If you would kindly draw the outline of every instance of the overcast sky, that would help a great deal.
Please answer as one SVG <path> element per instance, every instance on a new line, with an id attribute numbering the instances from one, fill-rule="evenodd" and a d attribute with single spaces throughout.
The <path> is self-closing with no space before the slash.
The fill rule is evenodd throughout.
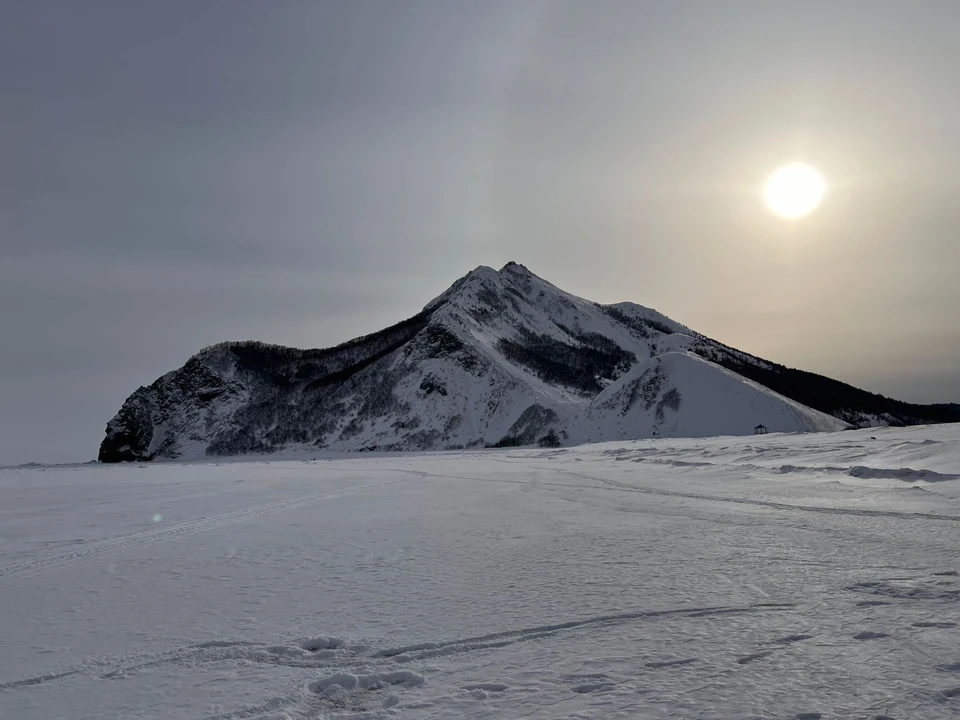
<path id="1" fill-rule="evenodd" d="M 406 318 L 471 268 L 515 260 L 564 289 L 600 302 L 637 301 L 735 347 L 912 402 L 960 401 L 960 247 L 960 82 L 960 2 L 591 1 L 276 1 L 3 0 L 0 17 L 0 463 L 94 459 L 106 423 L 133 389 L 177 367 L 201 347 L 227 339 L 255 339 L 299 346 L 328 346 Z M 823 203 L 812 216 L 790 223 L 769 213 L 761 199 L 762 182 L 779 165 L 800 159 L 818 168 L 829 184 Z"/>

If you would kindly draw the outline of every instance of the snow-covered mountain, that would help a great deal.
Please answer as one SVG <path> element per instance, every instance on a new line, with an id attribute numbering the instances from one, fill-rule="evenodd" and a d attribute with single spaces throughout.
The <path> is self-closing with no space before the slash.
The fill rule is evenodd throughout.
<path id="1" fill-rule="evenodd" d="M 895 424 L 956 419 L 957 410 L 948 406 L 907 406 L 813 374 L 791 370 L 743 353 L 701 335 L 651 309 L 630 303 L 600 305 L 566 293 L 518 264 L 509 263 L 498 272 L 483 266 L 467 274 L 413 317 L 377 333 L 325 350 L 301 350 L 252 342 L 226 342 L 202 350 L 180 368 L 135 391 L 108 425 L 98 458 L 105 462 L 268 452 L 293 447 L 339 450 L 414 450 L 539 443 L 549 445 L 658 436 L 749 435 L 758 423 L 773 431 L 818 431 L 843 429 L 853 423 Z"/>

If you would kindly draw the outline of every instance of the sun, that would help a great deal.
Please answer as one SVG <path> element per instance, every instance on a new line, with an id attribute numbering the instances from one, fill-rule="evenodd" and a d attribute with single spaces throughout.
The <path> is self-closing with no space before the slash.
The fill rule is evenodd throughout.
<path id="1" fill-rule="evenodd" d="M 768 180 L 764 189 L 764 196 L 767 204 L 771 211 L 784 218 L 795 219 L 808 215 L 819 205 L 825 189 L 825 183 L 821 175 L 813 168 L 802 163 L 797 162 L 778 168 Z"/>

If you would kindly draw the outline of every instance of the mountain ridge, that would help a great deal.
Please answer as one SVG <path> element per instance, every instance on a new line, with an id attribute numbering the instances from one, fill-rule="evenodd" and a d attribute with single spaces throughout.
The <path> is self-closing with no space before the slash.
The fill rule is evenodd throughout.
<path id="1" fill-rule="evenodd" d="M 837 430 L 855 424 L 904 424 L 960 418 L 960 406 L 910 406 L 810 373 L 789 369 L 719 343 L 649 308 L 629 302 L 601 305 L 566 292 L 512 261 L 498 271 L 483 265 L 462 276 L 415 315 L 389 327 L 330 348 L 304 350 L 250 341 L 219 343 L 202 349 L 181 367 L 134 391 L 108 425 L 98 458 L 102 461 L 181 459 L 269 452 L 294 446 L 336 450 L 413 450 L 540 443 L 550 445 L 598 440 L 671 435 L 746 434 L 759 422 L 773 431 Z"/>

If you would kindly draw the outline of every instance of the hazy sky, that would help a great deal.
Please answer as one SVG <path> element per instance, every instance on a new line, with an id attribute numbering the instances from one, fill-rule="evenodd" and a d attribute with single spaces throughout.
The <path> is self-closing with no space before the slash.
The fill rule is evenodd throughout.
<path id="1" fill-rule="evenodd" d="M 106 423 L 132 390 L 179 366 L 201 347 L 226 339 L 254 339 L 300 346 L 329 346 L 407 317 L 471 268 L 516 260 L 560 287 L 596 301 L 637 301 L 735 347 L 909 401 L 960 401 L 960 247 L 960 82 L 960 2 L 608 1 L 261 1 L 3 0 L 0 20 L 0 463 L 93 459 Z M 764 207 L 759 189 L 774 168 L 798 158 L 818 168 L 830 184 L 819 211 L 797 223 L 779 219 Z"/>

